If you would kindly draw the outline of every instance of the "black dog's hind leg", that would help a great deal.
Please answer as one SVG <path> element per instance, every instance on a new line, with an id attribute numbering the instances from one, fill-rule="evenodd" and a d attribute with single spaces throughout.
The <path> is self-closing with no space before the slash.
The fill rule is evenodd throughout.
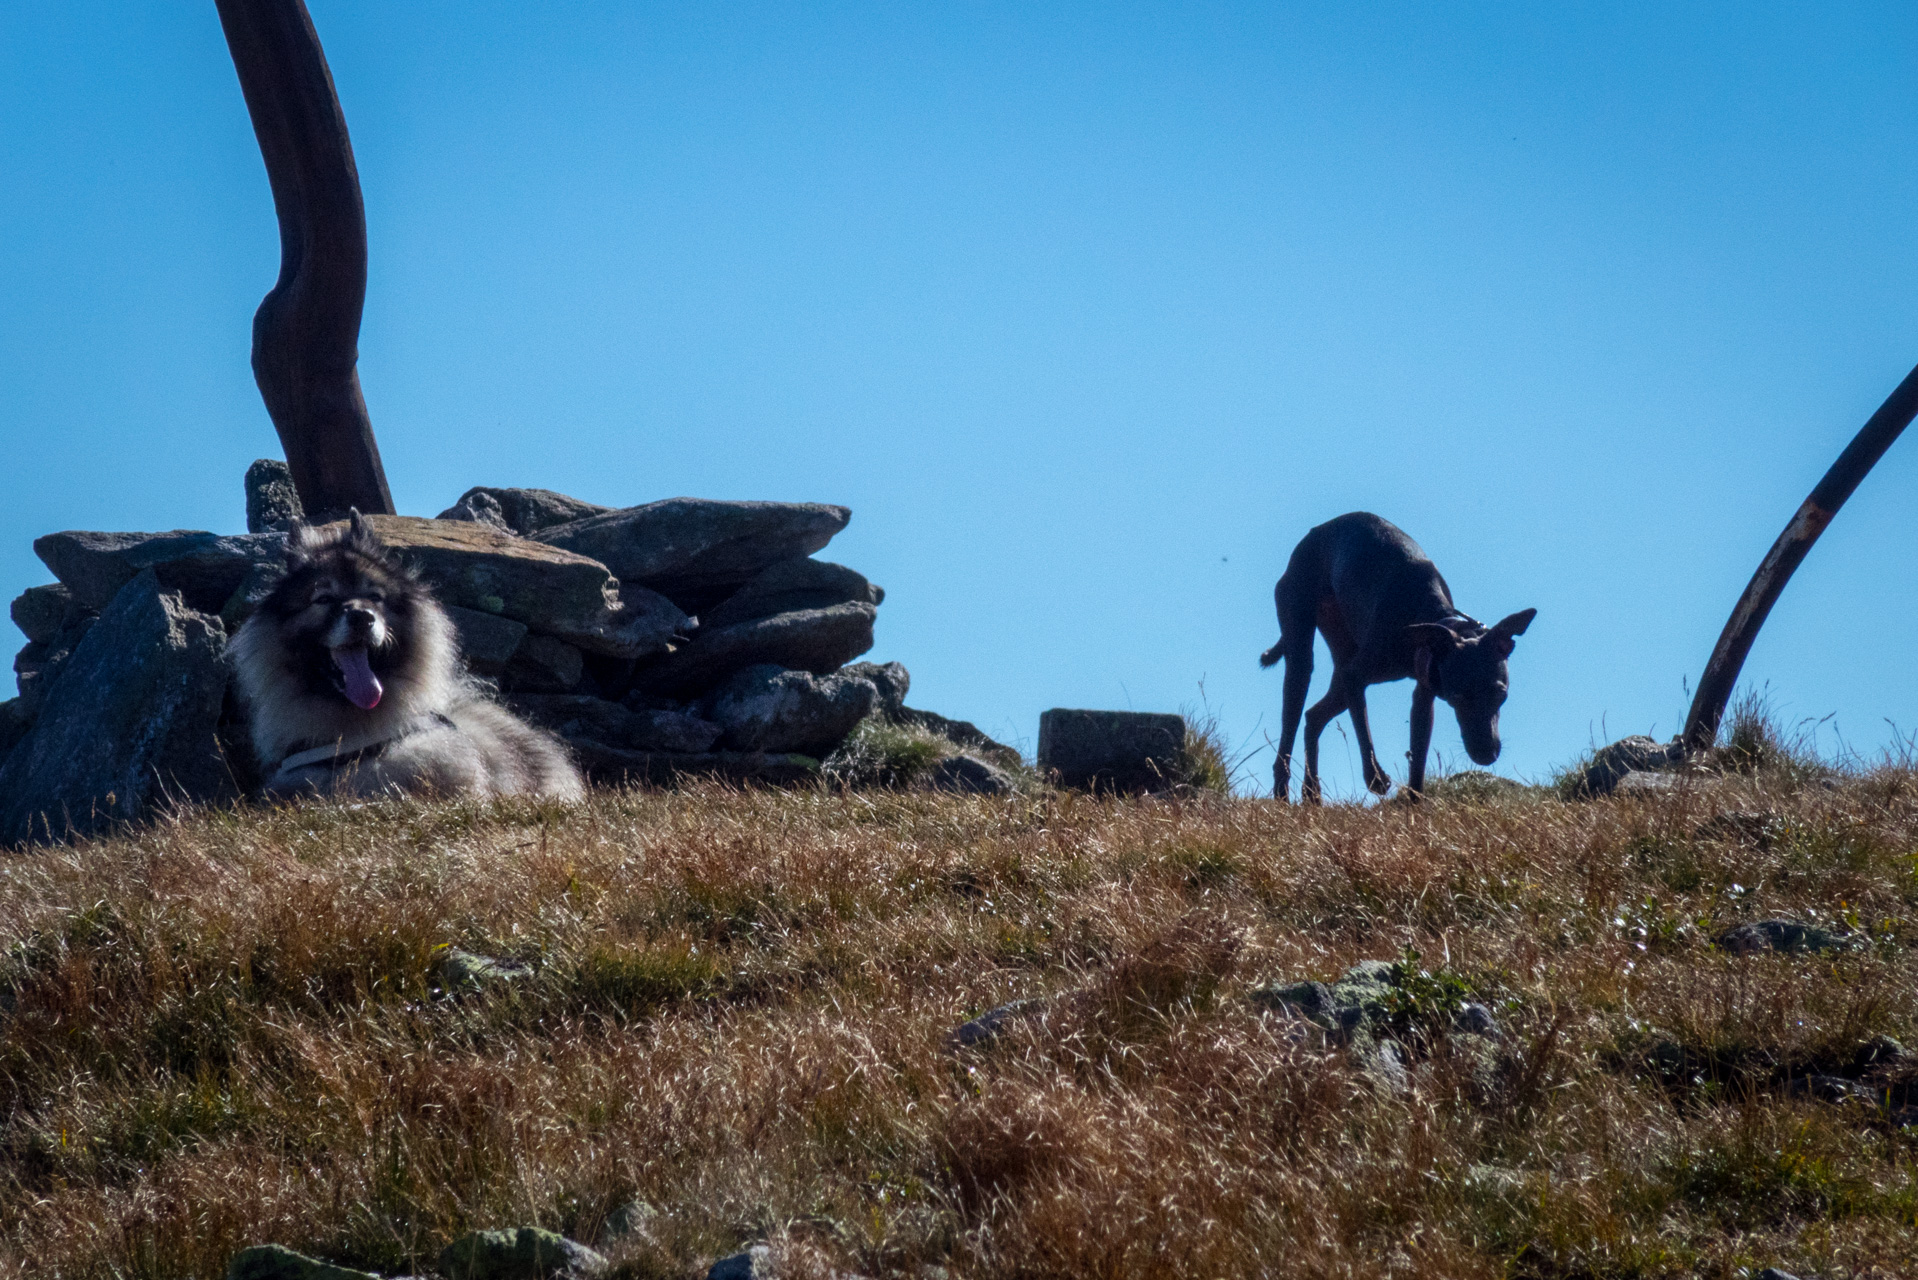
<path id="1" fill-rule="evenodd" d="M 1315 614 L 1311 599 L 1298 599 L 1293 574 L 1289 571 L 1275 586 L 1275 601 L 1281 632 L 1280 641 L 1261 657 L 1261 666 L 1269 666 L 1282 658 L 1285 662 L 1281 737 L 1274 765 L 1274 797 L 1282 801 L 1288 800 L 1293 748 L 1306 701 L 1314 665 Z"/>
<path id="2" fill-rule="evenodd" d="M 1392 784 L 1389 777 L 1378 763 L 1370 731 L 1364 683 L 1355 676 L 1348 674 L 1342 679 L 1345 686 L 1345 701 L 1359 745 L 1366 784 L 1370 792 L 1382 796 L 1390 792 Z"/>
<path id="3" fill-rule="evenodd" d="M 1322 797 L 1319 770 L 1319 742 L 1322 731 L 1337 715 L 1346 710 L 1346 698 L 1341 680 L 1335 671 L 1332 686 L 1328 693 L 1306 713 L 1304 718 L 1305 734 L 1304 748 L 1306 771 L 1301 790 L 1301 803 L 1315 805 L 1321 803 Z"/>

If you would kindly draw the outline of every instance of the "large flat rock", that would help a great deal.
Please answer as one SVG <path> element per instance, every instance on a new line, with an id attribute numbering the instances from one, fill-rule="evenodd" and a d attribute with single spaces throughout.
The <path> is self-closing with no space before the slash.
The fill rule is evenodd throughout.
<path id="1" fill-rule="evenodd" d="M 218 614 L 254 565 L 276 561 L 282 556 L 284 534 L 270 533 L 226 536 L 203 531 L 178 530 L 166 532 L 122 532 L 66 531 L 43 536 L 33 543 L 35 552 L 82 607 L 103 610 L 119 590 L 143 570 L 153 569 L 161 589 L 179 593 L 189 609 Z"/>
<path id="2" fill-rule="evenodd" d="M 668 594 L 742 585 L 773 564 L 818 551 L 848 524 L 850 509 L 826 504 L 704 500 L 681 497 L 624 509 L 548 528 L 536 534 L 536 540 L 598 560 L 623 582 L 643 585 Z"/>
<path id="3" fill-rule="evenodd" d="M 664 651 L 674 634 L 691 625 L 684 613 L 657 592 L 617 584 L 604 564 L 555 546 L 522 538 L 482 523 L 397 516 L 372 516 L 365 519 L 394 554 L 429 583 L 442 603 L 512 619 L 541 634 L 554 636 L 587 651 L 622 658 L 639 658 Z"/>
<path id="4" fill-rule="evenodd" d="M 218 749 L 217 731 L 227 680 L 224 631 L 218 620 L 188 608 L 178 593 L 165 591 L 150 568 L 122 588 L 73 652 L 31 730 L 0 766 L 0 846 L 60 838 L 69 832 L 90 833 L 145 816 L 167 800 L 208 801 L 237 791 Z"/>
<path id="5" fill-rule="evenodd" d="M 876 607 L 867 603 L 849 603 L 825 609 L 799 611 L 698 632 L 691 642 L 638 672 L 633 680 L 636 688 L 668 696 L 686 696 L 706 690 L 746 667 L 764 664 L 822 674 L 833 672 L 872 647 Z"/>
<path id="6" fill-rule="evenodd" d="M 720 604 L 700 616 L 703 626 L 722 627 L 788 612 L 825 608 L 846 603 L 882 604 L 885 592 L 856 571 L 840 564 L 798 557 L 778 562 L 759 573 Z"/>

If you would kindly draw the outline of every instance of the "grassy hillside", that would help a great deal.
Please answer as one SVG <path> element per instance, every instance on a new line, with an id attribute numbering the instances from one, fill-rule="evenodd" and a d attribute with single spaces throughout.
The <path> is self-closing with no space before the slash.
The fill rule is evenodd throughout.
<path id="1" fill-rule="evenodd" d="M 576 811 L 399 803 L 194 816 L 130 837 L 0 863 L 0 1275 L 217 1277 L 237 1246 L 270 1240 L 383 1273 L 425 1270 L 450 1237 L 469 1228 L 539 1223 L 602 1246 L 627 1276 L 688 1276 L 749 1241 L 769 1240 L 788 1275 L 955 1276 L 1737 1276 L 1770 1264 L 1819 1277 L 1909 1275 L 1918 1252 L 1918 1132 L 1894 1124 L 1911 1064 L 1863 1048 L 1885 1034 L 1918 1046 L 1918 775 L 1891 767 L 1825 784 L 1788 770 L 1662 796 L 1567 804 L 1541 792 L 1313 812 L 1220 797 L 1151 801 L 702 790 L 601 795 Z M 1247 997 L 1268 982 L 1336 977 L 1365 958 L 1406 961 L 1390 1017 L 1412 1060 L 1403 1092 L 1310 1024 Z M 1782 914 L 1852 935 L 1839 953 L 1733 955 L 1709 943 L 1726 926 Z M 992 1005 L 1053 996 L 984 1048 L 949 1052 L 947 1032 Z M 1450 1029 L 1460 1000 L 1484 1003 L 1505 1032 L 1493 1053 Z M 1858 1080 L 1859 1100 L 1827 1102 L 1791 1082 L 1816 1074 Z M 450 947 L 524 966 L 464 978 Z"/>

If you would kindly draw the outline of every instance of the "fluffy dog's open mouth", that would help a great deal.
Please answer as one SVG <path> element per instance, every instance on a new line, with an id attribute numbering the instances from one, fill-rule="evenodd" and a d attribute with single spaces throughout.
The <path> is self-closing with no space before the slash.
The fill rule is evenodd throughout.
<path id="1" fill-rule="evenodd" d="M 371 669 L 366 647 L 337 647 L 330 651 L 336 670 L 336 682 L 344 696 L 362 710 L 372 710 L 378 705 L 383 694 L 383 684 Z"/>

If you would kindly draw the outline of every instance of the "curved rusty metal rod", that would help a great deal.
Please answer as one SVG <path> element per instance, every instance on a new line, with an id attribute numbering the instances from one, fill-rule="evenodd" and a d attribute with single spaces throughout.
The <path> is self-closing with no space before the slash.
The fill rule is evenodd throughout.
<path id="1" fill-rule="evenodd" d="M 1755 638 L 1787 582 L 1844 502 L 1918 413 L 1918 368 L 1914 368 L 1866 423 L 1799 508 L 1758 567 L 1727 622 L 1701 678 L 1681 737 L 1687 751 L 1709 748 L 1715 741 L 1725 707 Z"/>
<path id="2" fill-rule="evenodd" d="M 282 443 L 294 484 L 309 519 L 327 518 L 354 506 L 366 513 L 392 513 L 394 508 L 357 375 L 357 344 L 367 279 L 367 245 L 363 203 L 348 132 L 322 47 L 303 0 L 215 0 L 268 173 L 279 223 L 282 252 L 280 276 L 254 316 L 252 363 L 257 383 Z"/>

